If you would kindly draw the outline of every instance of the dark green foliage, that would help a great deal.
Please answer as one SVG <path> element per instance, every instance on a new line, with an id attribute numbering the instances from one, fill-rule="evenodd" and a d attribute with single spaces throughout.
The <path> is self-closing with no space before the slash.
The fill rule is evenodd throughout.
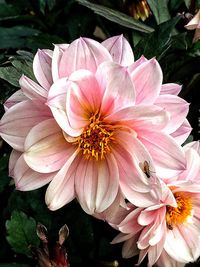
<path id="1" fill-rule="evenodd" d="M 38 246 L 39 242 L 39 238 L 35 235 L 36 223 L 34 219 L 30 217 L 29 219 L 26 214 L 21 211 L 16 210 L 12 212 L 10 220 L 6 221 L 7 236 L 7 240 L 8 242 L 16 253 L 24 254 L 28 256 L 31 252 L 30 251 L 30 245 L 37 246 Z"/>

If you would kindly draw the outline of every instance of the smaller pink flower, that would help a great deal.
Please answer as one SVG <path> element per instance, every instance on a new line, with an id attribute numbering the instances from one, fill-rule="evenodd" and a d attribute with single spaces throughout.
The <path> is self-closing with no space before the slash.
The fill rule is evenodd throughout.
<path id="1" fill-rule="evenodd" d="M 185 27 L 188 30 L 195 30 L 195 33 L 193 38 L 193 42 L 195 42 L 199 40 L 200 38 L 200 8 L 197 13 L 194 16 Z"/>
<path id="2" fill-rule="evenodd" d="M 184 146 L 185 155 L 187 160 L 187 169 L 175 178 L 167 181 L 157 180 L 157 190 L 154 204 L 144 208 L 143 206 L 132 206 L 127 215 L 127 208 L 124 212 L 124 218 L 117 226 L 121 232 L 112 242 L 113 244 L 125 241 L 122 250 L 123 257 L 128 258 L 133 256 L 139 254 L 138 265 L 142 262 L 146 255 L 148 255 L 148 267 L 155 265 L 161 267 L 168 267 L 183 266 L 187 263 L 196 261 L 200 254 L 200 167 L 200 155 L 198 150 L 199 146 L 199 142 L 194 142 Z"/>

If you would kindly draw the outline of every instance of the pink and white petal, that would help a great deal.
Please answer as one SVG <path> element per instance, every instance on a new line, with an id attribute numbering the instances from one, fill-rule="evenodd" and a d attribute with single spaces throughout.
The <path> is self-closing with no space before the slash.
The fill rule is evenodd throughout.
<path id="1" fill-rule="evenodd" d="M 173 193 L 180 192 L 187 192 L 189 196 L 189 193 L 195 193 L 199 194 L 200 192 L 200 185 L 199 181 L 198 183 L 193 182 L 193 181 L 177 180 L 178 181 L 174 181 L 173 184 L 173 185 L 177 188 L 173 189 Z M 171 185 L 170 183 L 169 186 Z"/>
<path id="2" fill-rule="evenodd" d="M 164 238 L 162 241 L 154 246 L 150 246 L 148 250 L 148 267 L 150 267 L 155 266 L 155 265 L 163 250 L 163 244 L 160 244 L 164 242 Z M 165 264 L 164 266 L 166 267 Z"/>
<path id="3" fill-rule="evenodd" d="M 111 114 L 106 117 L 106 120 L 114 122 L 118 122 L 128 124 L 126 125 L 130 127 L 137 132 L 137 129 L 141 129 L 142 132 L 145 129 L 151 129 L 160 130 L 164 128 L 167 124 L 169 120 L 169 117 L 167 113 L 160 107 L 153 105 L 149 106 L 145 106 L 141 105 L 139 106 L 133 106 L 124 108 L 117 111 Z"/>
<path id="4" fill-rule="evenodd" d="M 185 265 L 185 263 L 178 262 L 167 254 L 165 250 L 163 250 L 157 262 L 156 261 L 156 266 L 161 267 L 165 266 L 166 267 L 184 267 Z"/>
<path id="5" fill-rule="evenodd" d="M 200 10 L 198 10 L 198 11 L 193 17 L 184 27 L 188 30 L 194 30 L 198 28 L 199 27 L 200 15 Z"/>
<path id="6" fill-rule="evenodd" d="M 24 94 L 21 89 L 17 91 L 8 98 L 4 104 L 4 107 L 5 111 L 6 111 L 13 106 L 21 102 L 28 100 L 28 99 Z"/>
<path id="7" fill-rule="evenodd" d="M 73 129 L 79 129 L 84 130 L 83 129 L 89 122 L 90 117 L 96 113 L 100 108 L 102 97 L 102 93 L 94 75 L 90 71 L 84 70 L 78 70 L 73 73 L 69 78 L 70 83 L 69 84 L 67 92 L 67 97 L 66 106 L 67 114 L 70 125 Z"/>
<path id="8" fill-rule="evenodd" d="M 51 110 L 56 121 L 62 130 L 69 134 L 71 136 L 78 136 L 82 133 L 82 128 L 80 132 L 80 129 L 76 130 L 71 127 L 69 123 L 67 114 L 66 113 L 67 89 L 72 85 L 77 87 L 74 83 L 70 82 L 65 78 L 62 78 L 55 82 L 51 87 L 49 92 L 47 104 Z"/>
<path id="9" fill-rule="evenodd" d="M 25 143 L 25 151 L 24 156 L 25 160 L 29 167 L 38 172 L 45 173 L 53 172 L 58 170 L 62 168 L 62 167 L 71 155 L 75 151 L 76 147 L 70 143 L 67 142 L 64 137 L 62 131 L 55 121 L 54 119 L 49 119 L 44 121 L 33 127 L 27 136 Z"/>
<path id="10" fill-rule="evenodd" d="M 164 130 L 165 131 L 167 131 L 167 133 L 172 133 L 178 129 L 183 123 L 184 122 L 189 110 L 189 103 L 179 97 L 171 95 L 159 95 L 155 102 L 155 105 L 157 105 L 161 107 L 169 113 L 170 117 L 170 119 L 167 125 Z"/>
<path id="11" fill-rule="evenodd" d="M 148 248 L 141 250 L 139 250 L 139 256 L 137 264 L 138 267 L 142 262 L 146 256 L 148 252 Z"/>
<path id="12" fill-rule="evenodd" d="M 21 89 L 25 96 L 30 99 L 37 99 L 44 102 L 46 99 L 48 95 L 48 94 L 47 90 L 42 87 L 35 82 L 24 75 L 23 74 L 19 81 L 19 83 L 21 87 Z"/>
<path id="13" fill-rule="evenodd" d="M 126 67 L 123 67 L 113 62 L 103 62 L 98 68 L 96 74 L 97 81 L 99 82 L 101 88 L 103 88 L 104 93 L 102 105 L 102 108 L 101 108 L 104 113 L 107 113 L 111 111 L 113 112 L 124 107 L 129 106 L 134 104 L 135 100 L 135 90 L 128 71 Z"/>
<path id="14" fill-rule="evenodd" d="M 129 66 L 128 67 L 129 73 L 131 74 L 137 67 L 145 62 L 150 61 L 147 59 L 142 55 L 141 57 L 132 64 Z"/>
<path id="15" fill-rule="evenodd" d="M 109 38 L 102 42 L 102 45 L 108 50 L 112 57 L 114 62 L 115 62 L 123 66 L 127 66 L 131 65 L 134 61 L 134 57 L 132 49 L 129 43 L 123 36 L 124 35 L 118 35 L 120 36 L 116 36 Z"/>
<path id="16" fill-rule="evenodd" d="M 123 242 L 127 240 L 128 240 L 133 237 L 133 234 L 132 233 L 128 234 L 120 233 L 109 243 L 114 244 L 115 244 Z"/>
<path id="17" fill-rule="evenodd" d="M 49 49 L 43 49 L 42 51 L 46 54 L 52 59 L 53 55 L 53 51 Z"/>
<path id="18" fill-rule="evenodd" d="M 137 219 L 138 221 L 138 216 L 139 216 L 142 210 L 141 208 L 136 208 L 128 214 L 123 221 L 119 224 L 118 229 L 122 232 L 126 234 L 132 233 L 134 235 L 141 230 L 143 226 L 139 225 Z"/>
<path id="19" fill-rule="evenodd" d="M 117 164 L 113 156 L 109 154 L 105 159 L 98 162 L 95 160 L 87 160 L 82 158 L 78 167 L 77 168 L 75 182 L 75 187 L 78 199 L 83 209 L 89 214 L 98 213 L 102 212 L 108 208 L 112 204 L 115 199 L 118 192 L 119 186 L 119 176 L 118 171 Z"/>
<path id="20" fill-rule="evenodd" d="M 75 189 L 77 197 L 78 200 L 82 208 L 85 212 L 89 214 L 93 214 L 96 213 L 95 206 L 95 200 L 97 187 L 98 177 L 98 171 L 97 162 L 93 160 L 90 161 L 84 158 L 82 154 L 81 153 L 78 157 L 79 164 L 77 165 L 75 179 Z"/>
<path id="21" fill-rule="evenodd" d="M 180 143 L 180 145 L 184 143 L 190 134 L 192 130 L 192 128 L 190 124 L 187 119 L 185 119 L 181 126 L 175 131 L 176 132 L 171 133 L 171 135 L 175 140 L 179 145 Z"/>
<path id="22" fill-rule="evenodd" d="M 12 177 L 13 177 L 13 171 L 15 167 L 17 161 L 22 154 L 22 153 L 13 149 L 10 155 L 9 162 L 9 176 Z"/>
<path id="23" fill-rule="evenodd" d="M 200 159 L 199 155 L 195 149 L 191 148 L 185 151 L 187 162 L 187 166 L 186 170 L 181 173 L 178 178 L 178 180 L 187 180 L 195 182 L 200 182 L 199 178 L 200 176 Z"/>
<path id="24" fill-rule="evenodd" d="M 38 51 L 35 56 L 33 62 L 33 71 L 35 76 L 37 80 L 44 89 L 48 90 L 52 84 L 53 83 L 51 71 L 51 67 L 52 59 L 48 52 L 44 50 L 38 50 Z"/>
<path id="25" fill-rule="evenodd" d="M 193 251 L 194 247 L 190 247 L 188 242 L 188 238 L 186 239 L 184 234 L 179 227 L 174 227 L 173 230 L 168 230 L 165 243 L 164 248 L 169 255 L 177 261 L 187 263 L 191 262 L 195 260 L 194 258 Z M 191 231 L 191 227 L 189 230 L 187 227 L 183 226 L 188 233 L 190 239 L 190 243 L 192 242 L 197 248 L 199 245 L 199 232 L 193 231 Z"/>
<path id="26" fill-rule="evenodd" d="M 60 61 L 59 70 L 59 77 L 67 77 L 73 72 L 80 69 L 86 69 L 94 73 L 95 73 L 98 66 L 100 64 L 105 61 L 112 61 L 112 57 L 111 56 L 105 47 L 98 42 L 94 40 L 87 38 L 79 38 L 72 42 L 69 46 L 65 51 Z"/>
<path id="27" fill-rule="evenodd" d="M 118 193 L 114 201 L 107 209 L 100 213 L 94 213 L 93 215 L 94 217 L 102 220 L 105 221 L 113 227 L 113 228 L 118 229 L 118 225 L 124 218 L 127 214 L 128 212 L 128 208 L 123 196 L 120 189 L 119 191 L 118 189 Z"/>
<path id="28" fill-rule="evenodd" d="M 117 195 L 119 188 L 119 174 L 117 162 L 112 154 L 108 154 L 107 156 L 106 154 L 105 160 L 101 160 L 98 165 L 98 177 L 96 195 L 96 200 L 95 198 L 96 206 L 96 212 L 101 212 L 108 208 L 113 202 L 115 199 Z"/>
<path id="29" fill-rule="evenodd" d="M 72 154 L 71 154 L 64 165 L 57 174 L 48 186 L 45 197 L 45 201 L 47 205 L 50 210 L 56 210 L 62 207 L 66 204 L 73 200 L 75 197 L 74 181 L 76 173 L 76 169 L 79 163 L 79 160 L 77 160 L 77 151 L 76 151 Z"/>
<path id="30" fill-rule="evenodd" d="M 138 251 L 137 245 L 138 235 L 136 235 L 131 238 L 125 241 L 125 242 L 122 248 L 122 257 L 125 258 L 129 258 L 137 255 L 138 253 L 139 255 L 139 249 Z"/>
<path id="31" fill-rule="evenodd" d="M 139 215 L 137 219 L 137 221 L 141 226 L 145 226 L 148 225 L 153 222 L 156 216 L 157 212 L 157 210 L 150 210 L 144 209 Z"/>
<path id="32" fill-rule="evenodd" d="M 54 82 L 58 80 L 60 78 L 59 75 L 59 69 L 60 61 L 62 57 L 62 56 L 65 51 L 69 46 L 69 44 L 63 44 L 59 45 L 57 44 L 55 45 L 54 46 L 54 47 L 52 59 L 52 74 L 53 80 Z"/>
<path id="33" fill-rule="evenodd" d="M 146 62 L 145 62 L 137 67 L 130 75 L 135 88 L 136 94 L 136 104 L 154 104 L 154 103 L 158 96 L 160 92 L 161 87 L 163 78 L 162 71 L 159 64 L 155 59 L 152 59 Z"/>
<path id="34" fill-rule="evenodd" d="M 181 90 L 182 86 L 178 84 L 174 83 L 165 83 L 167 84 L 162 84 L 161 88 L 160 95 L 166 95 L 164 94 L 174 95 L 174 96 L 179 94 Z"/>
<path id="35" fill-rule="evenodd" d="M 0 129 L 1 137 L 10 145 L 15 149 L 24 152 L 24 142 L 27 135 L 31 129 L 33 127 L 42 121 L 52 117 L 51 113 L 48 107 L 42 103 L 36 100 L 32 101 L 28 100 L 17 104 L 7 110 L 7 111 L 2 118 L 0 124 Z"/>
<path id="36" fill-rule="evenodd" d="M 172 137 L 171 137 L 164 133 L 160 132 L 142 131 L 144 132 L 138 133 L 138 137 L 139 139 L 148 150 L 152 157 L 156 167 L 156 172 L 159 177 L 167 178 L 171 178 L 177 175 L 186 169 L 186 161 L 184 153 L 182 147 L 177 144 Z"/>
<path id="37" fill-rule="evenodd" d="M 187 149 L 193 148 L 196 152 L 197 150 L 198 155 L 200 155 L 200 141 L 195 141 L 188 143 L 184 146 L 184 148 L 185 152 Z"/>
<path id="38" fill-rule="evenodd" d="M 127 198 L 126 192 L 127 188 L 133 190 L 133 195 L 135 190 L 142 193 L 149 192 L 151 189 L 152 179 L 147 177 L 140 166 L 146 161 L 153 167 L 153 162 L 151 156 L 143 145 L 138 139 L 134 137 L 134 133 L 130 131 L 131 132 L 119 130 L 116 134 L 115 139 L 119 143 L 116 143 L 111 147 L 113 155 L 114 155 L 117 161 L 120 174 L 120 183 L 122 191 Z"/>
<path id="39" fill-rule="evenodd" d="M 55 171 L 54 173 L 43 174 L 45 173 L 40 173 L 36 172 L 29 167 L 25 162 L 23 154 L 22 154 L 16 162 L 15 166 L 13 170 L 13 176 L 17 190 L 24 191 L 34 190 L 41 187 L 45 185 L 51 181 L 55 175 Z"/>

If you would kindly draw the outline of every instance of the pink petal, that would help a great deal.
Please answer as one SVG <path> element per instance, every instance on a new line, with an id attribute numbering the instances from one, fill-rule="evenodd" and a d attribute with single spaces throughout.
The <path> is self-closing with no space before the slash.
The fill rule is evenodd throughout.
<path id="1" fill-rule="evenodd" d="M 62 130 L 66 132 L 71 136 L 79 136 L 82 132 L 82 128 L 80 132 L 80 129 L 76 130 L 71 127 L 69 123 L 67 114 L 66 113 L 66 106 L 67 90 L 70 86 L 74 85 L 73 86 L 77 87 L 74 83 L 70 82 L 65 78 L 62 78 L 55 82 L 50 89 L 47 104 L 50 108 L 56 121 Z"/>
<path id="2" fill-rule="evenodd" d="M 170 117 L 170 118 L 169 122 L 165 128 L 165 131 L 168 131 L 166 132 L 171 133 L 178 129 L 183 123 L 184 122 L 189 110 L 189 103 L 179 97 L 171 95 L 160 95 L 155 102 L 155 105 L 157 105 L 161 107 L 169 113 Z"/>
<path id="3" fill-rule="evenodd" d="M 187 165 L 186 170 L 181 173 L 178 178 L 180 180 L 187 180 L 195 182 L 199 182 L 200 172 L 200 158 L 199 154 L 195 150 L 191 148 L 192 149 L 187 149 L 185 153 L 186 155 Z"/>
<path id="4" fill-rule="evenodd" d="M 149 210 L 151 211 L 144 209 L 146 210 L 141 211 L 140 215 L 138 217 L 138 223 L 143 226 L 144 226 L 148 225 L 154 221 L 157 211 L 158 210 Z"/>
<path id="5" fill-rule="evenodd" d="M 27 77 L 24 75 L 23 74 L 19 81 L 19 83 L 21 87 L 23 93 L 30 99 L 37 99 L 41 101 L 45 101 L 45 98 L 46 100 L 48 94 L 46 90 L 42 87 L 40 86 L 32 80 Z"/>
<path id="6" fill-rule="evenodd" d="M 153 246 L 150 246 L 148 252 L 148 265 L 150 266 L 154 266 L 154 263 L 155 265 L 157 261 L 161 254 L 163 250 L 163 243 L 165 242 L 165 238 L 162 238 L 160 242 Z M 166 267 L 165 264 L 164 266 Z"/>
<path id="7" fill-rule="evenodd" d="M 191 229 L 193 228 L 188 228 L 188 233 L 187 233 L 190 239 L 190 243 L 196 244 L 192 248 L 188 243 L 188 238 L 187 240 L 185 234 L 182 233 L 180 228 L 179 227 L 174 227 L 173 230 L 169 230 L 166 237 L 166 241 L 164 247 L 164 248 L 169 255 L 177 261 L 182 262 L 188 263 L 195 260 L 194 257 L 193 253 L 195 246 L 199 248 L 199 232 Z M 187 227 L 183 225 L 181 228 L 185 227 L 187 231 Z"/>
<path id="8" fill-rule="evenodd" d="M 125 218 L 119 225 L 119 230 L 122 232 L 127 234 L 132 233 L 134 235 L 142 229 L 142 226 L 138 224 L 137 220 L 140 213 L 142 209 L 140 208 L 136 208 L 128 214 Z"/>
<path id="9" fill-rule="evenodd" d="M 42 87 L 43 87 L 47 90 L 49 89 L 53 82 L 52 79 L 51 69 L 51 65 L 52 59 L 47 51 L 43 50 L 38 50 L 38 51 L 35 56 L 33 62 L 33 68 L 34 74 L 36 78 Z"/>
<path id="10" fill-rule="evenodd" d="M 11 155 L 10 153 L 9 164 L 9 176 L 12 177 L 13 177 L 13 171 L 15 167 L 17 161 L 22 154 L 22 153 L 15 150 L 12 150 Z"/>
<path id="11" fill-rule="evenodd" d="M 96 80 L 95 76 L 90 72 L 86 70 L 78 70 L 69 77 L 69 81 L 73 81 L 69 85 L 67 91 L 67 100 L 66 104 L 67 114 L 70 126 L 74 129 L 79 129 L 84 130 L 83 129 L 89 122 L 90 117 L 96 113 L 100 108 L 102 97 L 102 93 Z"/>
<path id="12" fill-rule="evenodd" d="M 125 242 L 122 248 L 122 257 L 125 258 L 129 258 L 137 255 L 139 252 L 137 245 L 138 235 L 136 235 L 126 241 Z"/>
<path id="13" fill-rule="evenodd" d="M 145 129 L 154 129 L 156 130 L 163 129 L 168 122 L 169 120 L 168 114 L 161 108 L 157 106 L 151 105 L 153 106 L 145 106 L 141 105 L 139 106 L 133 106 L 124 108 L 119 110 L 112 114 L 107 116 L 106 120 L 114 122 L 118 122 L 128 124 L 126 125 L 130 127 L 137 132 L 138 129 L 141 129 L 142 132 Z"/>
<path id="14" fill-rule="evenodd" d="M 195 141 L 188 143 L 184 146 L 184 150 L 186 151 L 186 150 L 191 148 L 195 150 L 196 152 L 197 150 L 197 152 L 200 156 L 200 141 L 198 140 L 199 141 Z"/>
<path id="15" fill-rule="evenodd" d="M 180 93 L 182 86 L 178 84 L 172 83 L 165 83 L 167 84 L 162 84 L 160 94 L 163 95 L 167 94 L 172 95 L 178 95 Z"/>
<path id="16" fill-rule="evenodd" d="M 10 108 L 16 104 L 17 104 L 24 101 L 28 100 L 28 99 L 24 94 L 21 89 L 17 91 L 8 98 L 4 104 L 5 111 L 6 111 Z"/>
<path id="17" fill-rule="evenodd" d="M 128 189 L 132 190 L 132 194 L 133 196 L 135 191 L 142 192 L 149 192 L 151 189 L 151 179 L 148 178 L 139 165 L 145 161 L 149 162 L 150 167 L 152 164 L 153 166 L 151 157 L 148 152 L 145 148 L 140 142 L 140 141 L 135 138 L 132 132 L 129 133 L 121 130 L 116 133 L 115 141 L 116 139 L 118 143 L 114 143 L 112 147 L 112 152 L 117 160 L 118 166 L 120 173 L 120 183 L 122 191 L 128 199 L 127 192 Z"/>
<path id="18" fill-rule="evenodd" d="M 115 244 L 123 242 L 127 240 L 128 240 L 133 237 L 133 234 L 132 233 L 130 234 L 119 233 L 111 242 L 111 244 Z"/>
<path id="19" fill-rule="evenodd" d="M 145 62 L 146 62 L 150 61 L 147 59 L 142 55 L 141 57 L 128 67 L 129 72 L 132 73 L 137 67 Z"/>
<path id="20" fill-rule="evenodd" d="M 185 263 L 178 262 L 174 259 L 169 256 L 166 252 L 167 251 L 163 250 L 157 262 L 156 261 L 156 266 L 161 267 L 165 266 L 166 267 L 184 267 L 185 265 Z"/>
<path id="21" fill-rule="evenodd" d="M 139 104 L 153 104 L 154 102 L 157 98 L 160 92 L 161 87 L 162 83 L 162 71 L 159 64 L 155 59 L 152 59 L 140 65 L 130 74 L 136 91 L 136 103 Z"/>
<path id="22" fill-rule="evenodd" d="M 105 113 L 109 112 L 112 110 L 113 112 L 120 108 L 131 105 L 133 105 L 135 101 L 135 90 L 133 85 L 128 71 L 127 68 L 121 66 L 113 62 L 105 62 L 100 65 L 97 71 L 96 76 L 101 88 L 105 91 L 104 94 L 102 106 L 102 111 Z"/>
<path id="23" fill-rule="evenodd" d="M 188 121 L 189 120 L 185 119 L 181 126 L 175 131 L 176 132 L 171 133 L 171 135 L 175 140 L 179 145 L 180 143 L 180 145 L 184 143 L 190 134 L 192 130 L 191 126 Z"/>
<path id="24" fill-rule="evenodd" d="M 177 146 L 179 145 L 169 136 L 164 133 L 160 132 L 143 131 L 138 137 L 142 143 L 143 143 L 150 153 L 155 163 L 156 168 L 156 172 L 159 177 L 167 178 L 171 178 L 175 176 L 185 169 L 186 167 L 186 162 L 184 154 L 181 146 Z"/>
<path id="25" fill-rule="evenodd" d="M 113 61 L 123 66 L 127 66 L 133 63 L 134 61 L 134 56 L 132 50 L 132 49 L 129 43 L 123 36 L 124 35 L 118 35 L 120 36 L 116 36 L 109 38 L 102 42 L 102 45 L 107 48 L 113 59 Z"/>
<path id="26" fill-rule="evenodd" d="M 200 10 L 198 10 L 198 11 L 194 16 L 185 26 L 186 29 L 189 30 L 193 30 L 199 27 L 200 17 Z"/>
<path id="27" fill-rule="evenodd" d="M 4 115 L 1 120 L 0 129 L 1 137 L 15 149 L 24 152 L 24 142 L 27 135 L 31 128 L 38 124 L 38 123 L 51 117 L 52 117 L 51 113 L 48 107 L 36 100 L 32 101 L 28 100 L 17 104 L 10 108 Z"/>
<path id="28" fill-rule="evenodd" d="M 34 190 L 41 187 L 50 182 L 55 175 L 55 173 L 47 173 L 49 174 L 39 173 L 34 171 L 28 166 L 24 160 L 23 153 L 18 160 L 16 162 L 15 166 L 13 170 L 13 176 L 17 190 L 24 191 Z"/>
<path id="29" fill-rule="evenodd" d="M 123 196 L 120 189 L 119 191 L 118 189 L 118 193 L 114 201 L 107 209 L 100 213 L 94 213 L 93 215 L 94 217 L 102 220 L 105 221 L 110 224 L 113 228 L 118 229 L 118 225 L 124 218 L 127 214 L 128 212 L 128 208 L 125 201 Z"/>
<path id="30" fill-rule="evenodd" d="M 112 57 L 111 56 L 105 47 L 96 41 L 93 40 L 88 38 L 79 38 L 71 43 L 64 53 L 60 61 L 59 72 L 59 77 L 67 77 L 73 72 L 79 69 L 86 69 L 94 73 L 95 73 L 98 66 L 100 64 L 105 61 L 112 61 Z"/>
<path id="31" fill-rule="evenodd" d="M 54 82 L 58 80 L 60 78 L 59 75 L 59 69 L 60 61 L 62 57 L 62 56 L 65 51 L 69 46 L 69 44 L 62 44 L 60 45 L 54 45 L 53 55 L 52 60 L 52 74 L 53 80 Z"/>
<path id="32" fill-rule="evenodd" d="M 74 153 L 70 155 L 67 160 L 63 167 L 61 169 L 57 174 L 49 185 L 46 192 L 45 199 L 47 205 L 50 210 L 56 210 L 62 207 L 66 204 L 73 200 L 75 196 L 74 185 L 74 179 L 76 175 L 76 169 L 79 163 L 77 159 L 77 151 L 74 152 Z"/>
<path id="33" fill-rule="evenodd" d="M 26 162 L 33 170 L 44 173 L 54 172 L 60 169 L 71 155 L 76 148 L 77 147 L 67 142 L 64 137 L 62 131 L 57 124 L 54 119 L 49 119 L 40 123 L 31 129 L 26 139 L 25 144 L 25 150 L 24 157 Z"/>
<path id="34" fill-rule="evenodd" d="M 78 199 L 82 207 L 86 212 L 90 214 L 102 212 L 108 208 L 113 202 L 118 192 L 119 184 L 118 180 L 119 178 L 118 170 L 116 162 L 112 155 L 106 155 L 105 159 L 100 161 L 92 160 L 87 160 L 83 158 L 80 159 L 80 162 L 76 170 L 75 187 Z"/>

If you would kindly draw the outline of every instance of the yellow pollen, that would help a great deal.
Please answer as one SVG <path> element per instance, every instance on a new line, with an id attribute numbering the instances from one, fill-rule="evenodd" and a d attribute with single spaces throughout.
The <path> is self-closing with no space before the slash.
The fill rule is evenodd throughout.
<path id="1" fill-rule="evenodd" d="M 110 152 L 110 144 L 113 139 L 113 130 L 111 129 L 112 125 L 107 125 L 102 121 L 104 120 L 100 120 L 100 115 L 96 114 L 90 117 L 90 124 L 86 127 L 81 135 L 77 141 L 79 147 L 86 159 L 89 159 L 94 158 L 97 160 L 101 160 L 105 158 L 105 154 L 109 152 Z"/>
<path id="2" fill-rule="evenodd" d="M 186 193 L 182 192 L 177 192 L 175 193 L 174 194 L 175 199 L 176 197 L 177 206 L 176 208 L 169 206 L 167 206 L 166 217 L 166 221 L 167 227 L 171 230 L 174 228 L 172 227 L 187 222 L 188 216 L 189 218 L 192 214 L 192 203 L 191 199 Z"/>

